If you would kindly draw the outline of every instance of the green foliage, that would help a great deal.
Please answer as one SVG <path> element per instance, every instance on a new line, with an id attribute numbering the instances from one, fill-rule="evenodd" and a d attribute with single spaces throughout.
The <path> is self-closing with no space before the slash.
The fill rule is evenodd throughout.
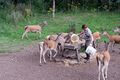
<path id="1" fill-rule="evenodd" d="M 56 0 L 56 10 L 60 12 L 64 12 L 69 11 L 75 12 L 82 9 L 82 10 L 86 10 L 99 11 L 112 11 L 119 10 L 120 6 L 120 0 Z M 12 6 L 15 8 L 17 8 L 18 4 L 19 5 L 19 7 L 22 7 L 18 9 L 22 9 L 24 7 L 23 5 L 25 5 L 30 6 L 28 7 L 34 11 L 38 12 L 45 13 L 48 11 L 49 11 L 50 8 L 52 8 L 53 3 L 52 1 L 54 0 L 0 0 L 0 8 L 6 8 L 6 9 L 11 7 Z M 22 6 L 20 6 L 21 5 L 22 3 Z"/>
<path id="2" fill-rule="evenodd" d="M 1 18 L 0 19 L 0 46 L 1 44 L 3 48 L 0 49 L 1 52 L 8 51 L 9 47 L 14 48 L 16 48 L 21 45 L 24 46 L 24 44 L 28 44 L 27 45 L 33 41 L 38 41 L 36 42 L 43 40 L 47 35 L 54 34 L 61 32 L 68 32 L 68 30 L 70 27 L 71 25 L 71 28 L 75 28 L 76 32 L 77 33 L 81 31 L 81 28 L 82 24 L 87 24 L 92 31 L 93 32 L 98 31 L 100 32 L 107 31 L 111 34 L 114 34 L 112 30 L 115 29 L 113 28 L 120 25 L 120 14 L 113 12 L 87 12 L 69 13 L 56 13 L 56 16 L 53 20 L 52 16 L 45 14 L 39 14 L 37 13 L 33 16 L 27 18 L 29 19 L 25 19 L 23 16 L 24 19 L 20 21 L 18 21 L 16 25 L 18 26 L 17 28 L 15 27 L 13 22 L 10 20 L 12 20 L 11 17 L 6 16 L 5 14 L 10 14 L 6 12 L 8 11 L 4 11 L 4 9 L 0 14 L 1 14 L 0 17 L 3 17 Z M 39 24 L 40 23 L 46 20 L 48 23 L 49 24 L 45 27 L 43 29 L 41 38 L 38 38 L 39 34 L 33 33 L 28 33 L 29 39 L 24 38 L 26 39 L 21 40 L 21 37 L 24 31 L 24 26 L 29 25 Z M 106 36 L 103 40 L 107 40 Z"/>
<path id="3" fill-rule="evenodd" d="M 75 25 L 76 26 L 74 22 L 71 22 L 69 25 L 69 27 L 68 32 L 72 32 L 75 33 L 76 31 Z"/>
<path id="4" fill-rule="evenodd" d="M 56 0 L 56 16 L 53 20 L 52 15 L 52 0 L 0 0 L 0 44 L 3 48 L 0 47 L 0 53 L 1 51 L 3 52 L 11 49 L 11 48 L 19 46 L 19 44 L 26 44 L 36 40 L 39 41 L 45 38 L 47 35 L 62 32 L 68 32 L 68 30 L 73 30 L 77 33 L 81 31 L 81 28 L 82 24 L 87 24 L 93 32 L 98 31 L 102 32 L 106 30 L 107 31 L 111 34 L 114 34 L 112 30 L 115 29 L 113 28 L 120 25 L 120 14 L 115 12 L 109 12 L 112 11 L 119 10 L 120 6 L 120 0 Z M 37 37 L 40 35 L 33 33 L 28 33 L 29 39 L 27 39 L 21 40 L 21 37 L 24 31 L 24 26 L 38 24 L 46 20 L 48 21 L 48 26 L 44 27 L 42 33 L 42 37 L 40 38 Z M 105 38 L 103 38 L 103 40 L 108 40 Z M 99 12 L 102 11 L 104 12 Z"/>
<path id="5" fill-rule="evenodd" d="M 17 23 L 22 20 L 23 20 L 24 17 L 21 12 L 17 11 L 13 11 L 6 17 L 9 19 L 11 19 L 12 23 L 14 23 L 15 26 L 17 26 Z"/>

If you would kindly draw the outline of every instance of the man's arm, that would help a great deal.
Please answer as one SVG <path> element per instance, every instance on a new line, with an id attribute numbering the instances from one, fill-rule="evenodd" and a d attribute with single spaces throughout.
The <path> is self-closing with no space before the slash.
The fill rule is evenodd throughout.
<path id="1" fill-rule="evenodd" d="M 84 32 L 84 31 L 83 29 L 80 33 L 81 36 Z"/>

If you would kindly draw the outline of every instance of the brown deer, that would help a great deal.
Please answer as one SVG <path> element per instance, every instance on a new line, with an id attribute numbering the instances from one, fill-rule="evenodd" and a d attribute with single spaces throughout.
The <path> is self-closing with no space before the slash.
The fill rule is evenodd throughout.
<path id="1" fill-rule="evenodd" d="M 97 52 L 96 58 L 98 66 L 98 80 L 100 80 L 100 76 L 102 73 L 103 80 L 106 80 L 107 78 L 108 67 L 110 59 L 109 46 L 109 44 L 105 44 L 106 48 L 106 50 L 101 52 Z"/>
<path id="2" fill-rule="evenodd" d="M 43 27 L 48 24 L 47 23 L 45 20 L 44 22 L 38 25 L 29 25 L 25 26 L 24 30 L 25 28 L 25 31 L 22 36 L 22 40 L 26 34 L 27 39 L 28 38 L 27 33 L 30 32 L 35 32 L 40 34 L 41 37 L 41 32 Z"/>

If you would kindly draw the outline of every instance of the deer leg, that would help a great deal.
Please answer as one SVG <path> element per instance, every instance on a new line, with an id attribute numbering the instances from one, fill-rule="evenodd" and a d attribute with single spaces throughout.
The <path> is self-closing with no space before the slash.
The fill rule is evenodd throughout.
<path id="1" fill-rule="evenodd" d="M 28 33 L 26 33 L 26 38 L 28 38 Z"/>
<path id="2" fill-rule="evenodd" d="M 40 65 L 41 63 L 42 53 L 41 55 L 40 53 Z"/>
<path id="3" fill-rule="evenodd" d="M 112 52 L 116 51 L 114 50 L 115 42 L 113 42 L 112 45 L 112 50 L 111 48 Z"/>
<path id="4" fill-rule="evenodd" d="M 46 62 L 45 55 L 47 51 L 46 49 L 44 52 L 43 50 L 43 58 L 45 64 Z"/>
<path id="5" fill-rule="evenodd" d="M 107 76 L 108 66 L 108 62 L 105 66 L 105 77 L 107 80 Z"/>
<path id="6" fill-rule="evenodd" d="M 101 70 L 101 63 L 102 62 L 98 61 L 98 80 L 100 80 Z"/>
<path id="7" fill-rule="evenodd" d="M 61 54 L 63 50 L 62 45 L 58 45 L 58 54 Z"/>
<path id="8" fill-rule="evenodd" d="M 42 46 L 41 48 L 39 44 L 39 48 L 40 56 L 40 65 L 41 63 L 42 53 L 43 55 L 42 51 L 43 53 L 43 49 Z"/>
<path id="9" fill-rule="evenodd" d="M 114 44 L 114 42 L 111 42 L 111 50 L 113 50 Z"/>
<path id="10" fill-rule="evenodd" d="M 52 60 L 52 50 L 48 50 L 50 51 L 50 60 Z"/>
<path id="11" fill-rule="evenodd" d="M 105 67 L 107 66 L 103 65 L 102 70 L 102 74 L 103 80 L 105 80 Z"/>
<path id="12" fill-rule="evenodd" d="M 57 50 L 55 49 L 54 48 L 55 54 L 53 57 L 55 58 L 57 54 Z"/>
<path id="13" fill-rule="evenodd" d="M 59 55 L 61 51 L 61 48 L 59 44 L 58 46 L 58 51 Z"/>
<path id="14" fill-rule="evenodd" d="M 29 31 L 25 31 L 22 36 L 22 40 L 24 37 L 28 32 Z"/>
<path id="15" fill-rule="evenodd" d="M 113 42 L 113 48 L 115 46 L 115 42 Z"/>
<path id="16" fill-rule="evenodd" d="M 61 47 L 61 53 L 63 53 L 64 49 L 64 44 L 62 44 Z"/>
<path id="17" fill-rule="evenodd" d="M 39 50 L 40 58 L 41 58 L 41 48 L 40 44 L 38 44 Z M 40 63 L 41 63 L 41 59 L 40 59 Z"/>

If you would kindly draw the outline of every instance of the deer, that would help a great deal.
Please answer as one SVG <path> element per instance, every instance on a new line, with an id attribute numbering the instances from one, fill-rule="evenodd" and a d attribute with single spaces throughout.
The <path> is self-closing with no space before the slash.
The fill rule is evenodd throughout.
<path id="1" fill-rule="evenodd" d="M 114 32 L 119 34 L 120 36 L 120 26 L 118 27 L 117 27 L 113 30 Z"/>
<path id="2" fill-rule="evenodd" d="M 40 34 L 41 37 L 41 34 L 42 28 L 48 24 L 47 21 L 44 21 L 43 23 L 36 25 L 29 25 L 25 26 L 24 31 L 25 29 L 25 31 L 22 36 L 22 40 L 26 34 L 27 39 L 28 38 L 27 33 L 30 32 L 35 32 Z"/>
<path id="3" fill-rule="evenodd" d="M 109 43 L 107 43 L 105 44 L 106 50 L 101 52 L 97 52 L 96 56 L 96 60 L 98 65 L 98 80 L 100 80 L 100 77 L 102 73 L 103 80 L 106 80 L 107 79 L 108 67 L 110 59 L 109 47 Z"/>
<path id="4" fill-rule="evenodd" d="M 97 41 L 101 39 L 101 33 L 97 31 L 98 32 L 95 32 L 91 35 L 93 35 L 93 45 L 95 49 L 96 47 L 97 49 L 98 45 Z"/>
<path id="5" fill-rule="evenodd" d="M 109 35 L 106 31 L 102 33 L 104 34 L 103 35 L 107 36 L 112 46 L 111 49 L 112 50 L 114 45 L 116 44 L 114 43 L 120 43 L 120 35 Z"/>
<path id="6" fill-rule="evenodd" d="M 59 42 L 57 40 L 58 40 L 60 35 L 59 34 L 56 40 L 55 37 L 54 36 L 50 36 L 45 39 L 44 41 L 39 43 L 39 47 L 40 59 L 40 66 L 41 64 L 41 60 L 43 56 L 44 63 L 46 63 L 45 54 L 47 54 L 47 51 L 51 52 L 50 53 L 50 59 L 51 61 L 53 57 L 54 59 L 58 53 L 58 48 L 57 48 L 59 44 Z M 52 51 L 56 52 L 55 53 L 52 57 Z"/>

